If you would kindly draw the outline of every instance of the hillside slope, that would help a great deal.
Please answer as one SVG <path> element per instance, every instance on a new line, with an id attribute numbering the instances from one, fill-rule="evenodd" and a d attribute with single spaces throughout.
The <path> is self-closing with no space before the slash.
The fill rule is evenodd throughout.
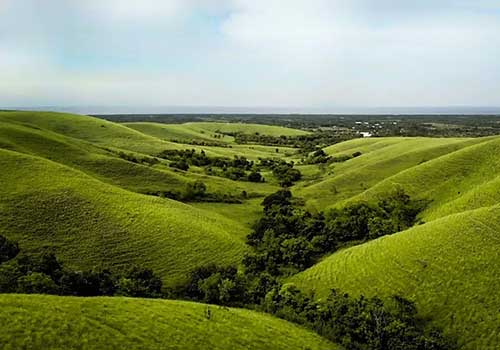
<path id="1" fill-rule="evenodd" d="M 125 349 L 180 349 L 184 350 L 197 349 L 218 350 L 249 349 L 289 349 L 332 350 L 338 347 L 311 332 L 287 322 L 268 315 L 242 309 L 224 308 L 180 301 L 154 300 L 123 298 L 81 298 L 29 295 L 0 295 L 0 328 L 4 330 L 0 334 L 0 343 L 3 349 Z M 206 316 L 210 309 L 210 319 Z"/>
<path id="2" fill-rule="evenodd" d="M 500 137 L 480 139 L 481 142 L 444 155 L 417 166 L 407 169 L 385 179 L 358 196 L 351 198 L 352 201 L 361 200 L 369 200 L 389 191 L 396 186 L 402 188 L 415 199 L 427 199 L 430 203 L 425 212 L 421 215 L 424 220 L 428 221 L 451 214 L 496 204 L 500 202 L 499 184 L 500 166 Z"/>
<path id="3" fill-rule="evenodd" d="M 500 295 L 496 292 L 500 287 L 500 205 L 448 216 L 394 235 L 388 236 L 335 253 L 309 269 L 290 279 L 300 287 L 309 290 L 315 290 L 319 296 L 326 296 L 331 288 L 357 295 L 362 294 L 369 296 L 375 295 L 385 297 L 397 294 L 416 301 L 422 316 L 431 319 L 447 333 L 458 339 L 463 349 L 496 349 L 500 347 L 500 320 L 498 312 L 500 308 Z"/>
<path id="4" fill-rule="evenodd" d="M 342 163 L 333 163 L 328 171 L 333 175 L 329 175 L 318 181 L 300 186 L 295 191 L 297 195 L 308 199 L 308 205 L 317 209 L 323 209 L 330 206 L 340 205 L 345 201 L 371 188 L 380 182 L 405 170 L 423 165 L 432 160 L 478 143 L 488 142 L 488 139 L 424 138 L 382 138 L 378 139 L 358 139 L 345 142 L 326 148 L 327 153 L 335 156 L 342 155 L 349 155 L 357 151 L 363 152 L 361 156 L 349 160 Z"/>
<path id="5" fill-rule="evenodd" d="M 0 200 L 0 233 L 19 242 L 22 249 L 35 250 L 45 247 L 53 249 L 62 260 L 78 268 L 89 268 L 95 266 L 127 266 L 134 263 L 152 268 L 161 275 L 166 283 L 173 283 L 183 279 L 192 268 L 210 263 L 227 264 L 238 263 L 245 249 L 241 232 L 247 232 L 248 228 L 214 213 L 192 207 L 180 202 L 132 193 L 99 181 L 71 168 L 44 159 L 6 150 L 0 150 L 0 168 L 9 170 L 0 172 L 1 193 Z"/>

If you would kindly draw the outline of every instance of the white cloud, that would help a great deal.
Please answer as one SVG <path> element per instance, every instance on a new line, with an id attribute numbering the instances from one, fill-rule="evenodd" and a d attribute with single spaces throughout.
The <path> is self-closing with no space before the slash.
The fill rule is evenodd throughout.
<path id="1" fill-rule="evenodd" d="M 168 0 L 164 1 L 150 0 L 87 0 L 85 1 L 81 1 L 79 5 L 91 14 L 101 17 L 108 20 L 123 20 L 140 19 L 163 18 L 171 18 L 180 12 L 183 8 L 185 2 L 181 0 Z"/>
<path id="2" fill-rule="evenodd" d="M 119 103 L 156 104 L 281 105 L 400 105 L 500 103 L 500 36 L 499 3 L 495 1 L 435 0 L 408 1 L 398 0 L 183 0 L 85 0 L 80 1 L 58 0 L 0 0 L 0 105 L 8 100 L 45 101 L 70 103 L 115 104 Z M 22 16 L 23 26 L 17 23 Z"/>

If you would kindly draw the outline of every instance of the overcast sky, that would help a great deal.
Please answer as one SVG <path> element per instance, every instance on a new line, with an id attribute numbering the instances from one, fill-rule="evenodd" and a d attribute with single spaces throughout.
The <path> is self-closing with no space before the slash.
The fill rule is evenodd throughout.
<path id="1" fill-rule="evenodd" d="M 195 0 L 0 0 L 0 106 L 96 105 L 131 106 L 271 106 L 275 107 L 384 106 L 500 106 L 500 0 Z"/>

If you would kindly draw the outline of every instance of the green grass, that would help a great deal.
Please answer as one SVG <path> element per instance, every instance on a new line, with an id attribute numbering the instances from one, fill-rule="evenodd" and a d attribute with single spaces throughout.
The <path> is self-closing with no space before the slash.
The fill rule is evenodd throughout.
<path id="1" fill-rule="evenodd" d="M 238 265 L 246 250 L 245 237 L 261 214 L 262 197 L 279 189 L 267 173 L 270 182 L 257 184 L 209 176 L 194 167 L 187 172 L 170 169 L 166 161 L 152 167 L 126 162 L 115 155 L 122 150 L 139 155 L 153 155 L 165 149 L 204 149 L 209 156 L 275 157 L 293 159 L 295 150 L 257 145 L 237 145 L 229 135 L 222 140 L 232 147 L 201 147 L 169 142 L 173 139 L 194 140 L 211 140 L 215 131 L 256 133 L 271 135 L 297 135 L 302 131 L 261 125 L 214 123 L 190 123 L 175 125 L 144 123 L 117 124 L 90 117 L 56 113 L 0 112 L 0 234 L 19 241 L 23 250 L 52 249 L 66 263 L 74 268 L 123 267 L 134 263 L 153 268 L 168 286 L 181 282 L 192 269 L 209 263 Z M 470 139 L 448 138 L 374 138 L 353 140 L 327 147 L 325 152 L 335 156 L 363 152 L 360 157 L 321 168 L 316 165 L 299 165 L 304 178 L 293 188 L 294 196 L 303 197 L 309 210 L 322 210 L 360 200 L 373 200 L 399 186 L 416 199 L 425 199 L 430 203 L 420 217 L 425 223 L 409 230 L 337 252 L 290 280 L 302 288 L 314 290 L 322 298 L 333 288 L 355 294 L 387 296 L 399 294 L 416 301 L 421 314 L 458 339 L 464 349 L 500 348 L 500 297 L 498 293 L 500 270 L 500 137 Z M 263 338 L 256 321 L 228 319 L 213 329 L 206 329 L 207 335 L 193 339 L 182 348 L 197 347 L 199 339 L 214 339 L 210 345 L 218 343 L 216 330 L 233 322 L 245 332 L 241 337 L 227 335 L 226 349 L 230 344 L 244 348 L 300 348 L 311 344 L 297 342 L 299 338 L 271 326 L 277 320 L 262 322 L 262 330 L 269 324 L 272 329 Z M 180 189 L 193 180 L 203 180 L 211 192 L 239 194 L 243 191 L 261 196 L 238 204 L 214 203 L 184 203 L 138 194 L 142 192 Z M 137 328 L 143 332 L 132 333 L 138 348 L 158 347 L 156 331 L 138 318 L 133 318 L 141 327 L 120 321 L 120 315 L 109 316 L 117 324 L 105 325 L 92 321 L 101 316 L 89 316 L 88 321 L 99 329 L 98 338 L 108 330 L 119 338 L 132 332 L 118 327 Z M 75 304 L 67 309 L 47 299 L 41 306 L 68 313 L 85 308 L 82 303 L 108 303 L 107 311 L 133 304 L 129 299 L 77 299 L 52 297 Z M 197 332 L 196 316 L 203 318 L 203 307 L 196 304 L 138 300 L 141 309 L 165 304 L 165 315 L 171 305 L 182 305 L 192 318 L 184 335 Z M 36 336 L 21 338 L 42 343 L 44 331 L 34 330 Z M 47 322 L 47 335 L 56 334 L 57 328 Z M 169 323 L 157 332 L 177 332 Z M 37 304 L 22 298 L 40 298 L 19 296 L 18 303 Z M 188 305 L 196 305 L 202 312 L 193 312 Z M 53 346 L 72 347 L 71 342 Z M 79 329 L 70 322 L 67 329 Z M 92 326 L 78 323 L 86 330 Z M 70 317 L 63 313 L 59 321 Z M 126 314 L 141 317 L 131 311 Z"/>
<path id="2" fill-rule="evenodd" d="M 0 150 L 0 168 L 10 170 L 1 172 L 2 194 L 0 198 L 0 233 L 19 242 L 23 250 L 38 250 L 44 247 L 52 248 L 66 263 L 79 268 L 89 268 L 95 266 L 123 266 L 135 263 L 150 267 L 159 273 L 167 284 L 180 282 L 192 268 L 210 263 L 237 264 L 246 248 L 241 237 L 241 232 L 247 232 L 248 228 L 234 221 L 213 213 L 171 200 L 136 194 L 99 181 L 71 168 L 41 158 L 24 155 L 13 151 Z"/>
<path id="3" fill-rule="evenodd" d="M 3 350 L 26 349 L 111 349 L 176 349 L 183 350 L 208 349 L 212 350 L 257 349 L 295 349 L 326 350 L 336 349 L 336 346 L 313 333 L 300 327 L 268 315 L 252 311 L 178 301 L 96 297 L 86 298 L 29 295 L 0 295 L 0 343 Z M 206 318 L 207 306 L 210 310 L 211 318 Z"/>
<path id="4" fill-rule="evenodd" d="M 123 123 L 128 127 L 144 134 L 150 136 L 167 141 L 175 140 L 179 142 L 186 142 L 185 148 L 193 148 L 199 150 L 203 149 L 211 156 L 231 157 L 238 156 L 244 156 L 250 159 L 264 158 L 269 157 L 282 157 L 287 154 L 291 155 L 295 153 L 295 149 L 287 147 L 277 147 L 249 144 L 236 144 L 232 136 L 223 135 L 219 138 L 214 137 L 217 130 L 225 132 L 240 132 L 248 134 L 253 134 L 257 132 L 262 135 L 281 136 L 281 135 L 292 136 L 308 134 L 309 133 L 299 130 L 280 127 L 255 124 L 229 123 L 194 123 L 176 124 L 142 123 Z M 192 141 L 199 141 L 221 142 L 227 144 L 227 147 L 207 146 L 195 146 L 187 144 Z M 280 150 L 276 154 L 276 149 Z"/>
<path id="5" fill-rule="evenodd" d="M 496 292 L 500 289 L 500 235 L 500 206 L 495 206 L 448 216 L 394 235 L 388 236 L 335 253 L 314 266 L 290 279 L 303 289 L 315 290 L 318 296 L 326 296 L 331 288 L 358 295 L 389 297 L 398 294 L 415 301 L 422 317 L 431 319 L 435 325 L 442 327 L 446 333 L 458 339 L 463 349 L 495 349 L 500 347 L 500 320 L 498 312 L 500 308 L 500 294 Z"/>
<path id="6" fill-rule="evenodd" d="M 423 164 L 408 169 L 385 179 L 363 193 L 350 200 L 369 200 L 382 194 L 397 186 L 402 188 L 414 198 L 430 200 L 431 202 L 425 212 L 421 215 L 424 220 L 428 221 L 451 214 L 496 204 L 500 202 L 499 186 L 500 162 L 500 137 L 478 139 L 480 142 L 431 160 Z"/>
<path id="7" fill-rule="evenodd" d="M 252 226 L 262 215 L 263 207 L 260 205 L 263 199 L 261 198 L 255 198 L 246 201 L 242 204 L 236 204 L 230 205 L 223 203 L 192 203 L 192 206 L 217 213 L 241 224 L 248 228 L 249 231 L 241 232 L 241 238 L 244 239 L 249 232 Z"/>
<path id="8" fill-rule="evenodd" d="M 469 146 L 487 141 L 489 139 L 425 138 L 382 138 L 378 139 L 358 139 L 345 142 L 327 148 L 328 153 L 336 155 L 343 154 L 351 154 L 358 150 L 364 153 L 360 156 L 342 163 L 333 163 L 324 177 L 312 183 L 306 183 L 296 187 L 295 195 L 307 198 L 309 207 L 317 209 L 340 205 L 392 176 L 411 168 L 416 167 L 432 160 Z"/>

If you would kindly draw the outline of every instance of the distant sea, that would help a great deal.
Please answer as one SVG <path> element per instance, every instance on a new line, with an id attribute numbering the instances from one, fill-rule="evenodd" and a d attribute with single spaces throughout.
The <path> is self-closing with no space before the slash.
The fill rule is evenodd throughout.
<path id="1" fill-rule="evenodd" d="M 473 107 L 461 106 L 439 107 L 326 107 L 318 108 L 296 107 L 236 107 L 214 106 L 42 106 L 20 107 L 0 107 L 0 109 L 35 110 L 38 111 L 53 111 L 83 114 L 97 115 L 112 114 L 350 114 L 373 115 L 379 114 L 384 115 L 433 115 L 440 114 L 463 115 L 489 115 L 496 114 L 500 115 L 500 107 Z"/>

